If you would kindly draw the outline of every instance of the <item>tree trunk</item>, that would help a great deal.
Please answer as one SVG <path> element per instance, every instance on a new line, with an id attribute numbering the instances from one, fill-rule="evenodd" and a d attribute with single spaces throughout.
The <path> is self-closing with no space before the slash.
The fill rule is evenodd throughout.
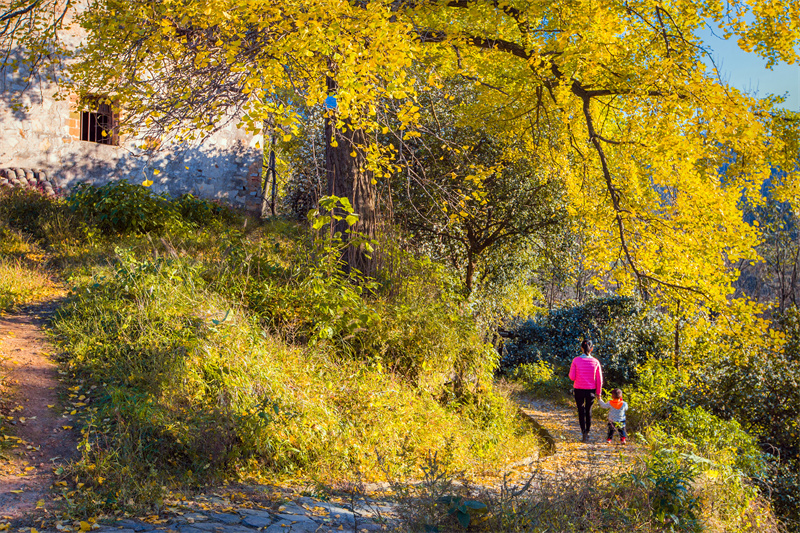
<path id="1" fill-rule="evenodd" d="M 680 301 L 678 301 L 676 309 L 676 317 L 674 337 L 674 352 L 676 358 L 680 356 L 680 325 L 682 316 L 680 309 L 681 308 Z"/>
<path id="2" fill-rule="evenodd" d="M 334 128 L 335 118 L 328 118 L 325 125 L 326 150 L 325 155 L 325 167 L 327 176 L 328 194 L 348 198 L 359 221 L 350 228 L 344 219 L 335 223 L 334 231 L 341 233 L 343 241 L 347 241 L 351 238 L 348 229 L 370 239 L 375 237 L 378 218 L 377 211 L 377 189 L 373 181 L 372 173 L 366 170 L 366 160 L 360 146 L 366 145 L 366 136 L 362 130 L 353 130 L 348 127 L 343 132 Z M 376 261 L 367 251 L 365 245 L 347 247 L 343 257 L 349 269 L 356 269 L 366 276 L 374 274 L 376 267 Z M 337 146 L 330 146 L 335 139 Z"/>
<path id="3" fill-rule="evenodd" d="M 472 251 L 468 251 L 467 268 L 465 278 L 465 284 L 467 295 L 471 294 L 473 289 L 473 285 L 475 269 L 475 259 L 473 255 Z"/>

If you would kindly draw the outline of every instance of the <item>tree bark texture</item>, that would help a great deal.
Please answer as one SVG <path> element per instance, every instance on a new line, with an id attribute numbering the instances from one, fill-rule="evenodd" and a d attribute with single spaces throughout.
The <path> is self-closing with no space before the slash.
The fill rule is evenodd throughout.
<path id="1" fill-rule="evenodd" d="M 352 235 L 346 232 L 349 229 L 371 239 L 375 237 L 378 218 L 377 209 L 377 189 L 373 181 L 372 173 L 366 170 L 366 160 L 360 146 L 364 146 L 367 140 L 363 131 L 347 128 L 343 132 L 334 127 L 334 119 L 330 118 L 326 120 L 325 131 L 326 144 L 325 161 L 328 189 L 328 194 L 348 198 L 355 212 L 358 216 L 358 221 L 350 228 L 344 219 L 335 223 L 334 231 L 341 233 L 343 241 L 349 241 Z M 370 257 L 364 244 L 356 246 L 348 246 L 343 257 L 349 269 L 356 269 L 366 276 L 374 274 L 376 262 L 374 257 Z M 337 146 L 330 146 L 335 139 Z"/>

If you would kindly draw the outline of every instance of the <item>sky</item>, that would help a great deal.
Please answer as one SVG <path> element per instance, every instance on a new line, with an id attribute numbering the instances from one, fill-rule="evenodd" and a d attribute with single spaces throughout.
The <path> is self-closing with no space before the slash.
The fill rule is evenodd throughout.
<path id="1" fill-rule="evenodd" d="M 748 53 L 741 50 L 736 43 L 735 35 L 728 40 L 722 39 L 723 32 L 715 27 L 700 33 L 700 36 L 711 50 L 714 60 L 723 80 L 740 90 L 752 96 L 764 97 L 770 94 L 786 96 L 786 100 L 782 106 L 793 111 L 800 111 L 800 65 L 777 64 L 770 70 L 766 68 L 766 60 L 754 53 Z M 706 63 L 710 67 L 710 63 Z"/>

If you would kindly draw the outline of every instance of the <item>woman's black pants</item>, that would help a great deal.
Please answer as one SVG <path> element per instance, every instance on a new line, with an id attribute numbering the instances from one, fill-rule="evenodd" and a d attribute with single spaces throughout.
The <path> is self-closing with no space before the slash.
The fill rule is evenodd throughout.
<path id="1" fill-rule="evenodd" d="M 573 389 L 573 391 L 577 406 L 579 422 L 582 433 L 589 433 L 591 426 L 591 411 L 596 395 L 596 390 L 580 389 Z"/>

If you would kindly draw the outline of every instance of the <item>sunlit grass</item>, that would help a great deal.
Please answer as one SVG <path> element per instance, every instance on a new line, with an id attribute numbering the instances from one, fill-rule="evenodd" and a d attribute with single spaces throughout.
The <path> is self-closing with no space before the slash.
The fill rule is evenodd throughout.
<path id="1" fill-rule="evenodd" d="M 0 257 L 0 311 L 4 312 L 13 311 L 21 306 L 55 296 L 61 293 L 59 288 L 42 268 L 29 265 L 27 261 Z"/>

